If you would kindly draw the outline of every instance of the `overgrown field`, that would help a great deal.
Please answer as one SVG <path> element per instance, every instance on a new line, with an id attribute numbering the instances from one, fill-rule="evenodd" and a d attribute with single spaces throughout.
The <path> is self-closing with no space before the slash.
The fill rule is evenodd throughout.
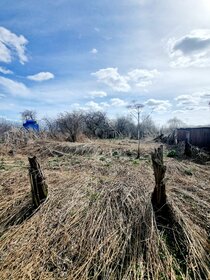
<path id="1" fill-rule="evenodd" d="M 0 146 L 0 279 L 7 280 L 31 279 L 35 280 L 56 279 L 102 280 L 169 279 L 209 279 L 210 223 L 210 166 L 197 164 L 186 159 L 169 158 L 165 147 L 164 161 L 167 168 L 165 181 L 166 185 L 168 203 L 172 212 L 172 220 L 165 220 L 152 210 L 151 195 L 155 185 L 150 153 L 159 145 L 152 143 L 142 143 L 141 148 L 141 156 L 140 160 L 135 159 L 135 153 L 136 145 L 135 141 L 96 141 L 74 144 L 63 142 L 33 140 L 25 147 L 17 149 L 13 155 L 10 147 Z M 31 205 L 30 184 L 28 174 L 28 155 L 36 155 L 44 172 L 49 192 L 48 198 L 33 215 L 24 217 L 24 211 Z"/>

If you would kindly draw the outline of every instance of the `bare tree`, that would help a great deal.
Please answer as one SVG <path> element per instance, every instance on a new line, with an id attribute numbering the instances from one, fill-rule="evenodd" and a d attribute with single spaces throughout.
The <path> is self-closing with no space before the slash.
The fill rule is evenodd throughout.
<path id="1" fill-rule="evenodd" d="M 37 115 L 36 111 L 32 110 L 26 110 L 22 112 L 21 111 L 21 116 L 23 121 L 30 120 L 35 120 L 36 119 L 36 115 Z"/>
<path id="2" fill-rule="evenodd" d="M 185 126 L 185 123 L 181 120 L 176 117 L 172 118 L 167 121 L 169 131 L 172 132 L 176 129 L 181 127 Z"/>
<path id="3" fill-rule="evenodd" d="M 119 134 L 120 136 L 124 137 L 135 138 L 136 136 L 136 127 L 131 118 L 125 117 L 120 117 L 116 119 L 114 125 L 115 129 Z"/>
<path id="4" fill-rule="evenodd" d="M 69 112 L 67 112 L 63 114 L 60 114 L 60 115 L 56 121 L 57 123 L 58 131 L 59 131 L 63 134 L 68 136 L 69 141 L 74 142 L 76 142 L 78 139 L 79 134 L 83 131 L 84 121 L 84 117 L 82 112 L 78 111 L 76 113 L 76 111 L 71 113 Z"/>
<path id="5" fill-rule="evenodd" d="M 137 154 L 137 158 L 140 158 L 140 123 L 142 110 L 144 107 L 144 105 L 140 103 L 132 102 L 134 103 L 127 106 L 127 107 L 130 111 L 132 116 L 137 120 L 137 137 L 138 141 Z"/>
<path id="6" fill-rule="evenodd" d="M 149 136 L 153 136 L 157 135 L 158 131 L 158 130 L 155 124 L 150 115 L 150 114 L 148 115 L 143 115 L 142 117 L 142 121 L 140 125 L 141 129 L 140 130 L 140 136 L 141 138 Z"/>
<path id="7" fill-rule="evenodd" d="M 90 137 L 109 138 L 110 131 L 111 129 L 108 118 L 107 119 L 106 113 L 99 111 L 95 111 L 97 112 L 87 112 L 85 115 L 84 113 L 85 130 L 85 134 Z"/>

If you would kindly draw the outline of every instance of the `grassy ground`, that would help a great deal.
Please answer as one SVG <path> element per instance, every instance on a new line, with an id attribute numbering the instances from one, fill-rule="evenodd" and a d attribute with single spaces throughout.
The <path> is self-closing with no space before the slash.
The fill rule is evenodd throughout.
<path id="1" fill-rule="evenodd" d="M 210 184 L 210 167 L 206 165 L 200 165 L 187 160 L 179 160 L 167 157 L 165 152 L 164 160 L 167 167 L 166 180 L 168 201 L 176 221 L 176 226 L 169 223 L 159 225 L 151 204 L 151 193 L 154 187 L 154 177 L 149 153 L 158 145 L 153 143 L 143 143 L 141 147 L 142 156 L 140 160 L 135 159 L 135 153 L 136 145 L 135 141 L 114 141 L 94 141 L 86 143 L 74 144 L 62 143 L 51 141 L 46 142 L 32 141 L 27 147 L 18 149 L 13 157 L 8 155 L 9 147 L 0 146 L 0 279 L 108 279 L 209 279 L 209 270 L 208 255 L 210 248 L 209 238 Z M 16 218 L 30 203 L 30 189 L 27 156 L 32 154 L 37 156 L 44 172 L 49 190 L 48 198 L 36 213 L 21 223 Z"/>

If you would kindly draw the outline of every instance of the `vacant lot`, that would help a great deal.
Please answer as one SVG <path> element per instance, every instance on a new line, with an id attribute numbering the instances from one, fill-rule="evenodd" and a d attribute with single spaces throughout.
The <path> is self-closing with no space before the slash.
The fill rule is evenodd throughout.
<path id="1" fill-rule="evenodd" d="M 210 165 L 200 165 L 186 159 L 167 158 L 167 151 L 164 147 L 164 160 L 167 167 L 165 182 L 166 183 L 168 202 L 173 210 L 173 216 L 176 221 L 176 226 L 167 222 L 158 223 L 158 213 L 154 213 L 151 203 L 151 194 L 155 186 L 150 154 L 158 145 L 150 142 L 141 144 L 141 160 L 135 159 L 135 153 L 136 145 L 135 141 L 111 141 L 107 140 L 73 144 L 63 142 L 45 141 L 33 141 L 25 147 L 17 149 L 14 155 L 9 151 L 9 147 L 0 146 L 0 279 L 127 279 L 208 279 L 209 275 L 208 255 L 210 248 L 209 238 L 210 184 Z M 31 202 L 28 172 L 28 155 L 36 155 L 44 172 L 49 192 L 48 198 L 34 214 L 22 222 L 19 213 L 28 207 Z"/>

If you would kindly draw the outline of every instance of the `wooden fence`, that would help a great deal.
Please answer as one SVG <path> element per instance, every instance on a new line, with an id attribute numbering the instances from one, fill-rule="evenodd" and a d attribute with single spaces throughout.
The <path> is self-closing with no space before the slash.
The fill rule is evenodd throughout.
<path id="1" fill-rule="evenodd" d="M 177 129 L 177 142 L 184 141 L 187 139 L 188 139 L 189 143 L 200 148 L 204 148 L 208 150 L 210 150 L 210 127 L 198 127 L 194 128 L 181 128 Z"/>

